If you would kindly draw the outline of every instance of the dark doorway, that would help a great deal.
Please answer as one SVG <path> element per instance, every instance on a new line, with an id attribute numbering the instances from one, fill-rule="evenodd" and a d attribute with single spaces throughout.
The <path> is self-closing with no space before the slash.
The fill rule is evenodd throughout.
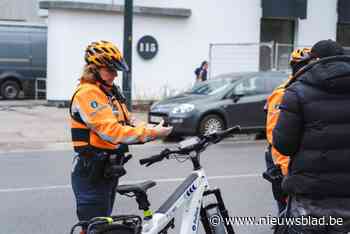
<path id="1" fill-rule="evenodd" d="M 260 42 L 268 42 L 275 41 L 273 42 L 278 43 L 274 48 L 276 52 L 270 51 L 266 48 L 261 47 L 260 52 L 260 70 L 269 70 L 273 67 L 277 69 L 287 69 L 288 67 L 289 56 L 293 49 L 294 40 L 295 24 L 295 20 L 291 19 L 279 19 L 261 18 L 261 23 Z M 264 58 L 271 58 L 269 53 L 273 53 L 273 61 L 276 61 L 276 64 L 271 64 L 271 59 L 268 60 Z M 277 45 L 282 43 L 283 45 Z"/>

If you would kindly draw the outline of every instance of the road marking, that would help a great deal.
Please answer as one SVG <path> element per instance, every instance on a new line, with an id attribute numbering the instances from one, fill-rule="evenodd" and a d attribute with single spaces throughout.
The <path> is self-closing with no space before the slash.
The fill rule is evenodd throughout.
<path id="1" fill-rule="evenodd" d="M 0 193 L 18 192 L 32 191 L 49 190 L 62 189 L 71 188 L 71 185 L 58 185 L 56 186 L 51 186 L 37 187 L 19 188 L 18 188 L 0 189 Z"/>
<path id="2" fill-rule="evenodd" d="M 0 158 L 4 155 L 10 154 L 25 153 L 49 152 L 64 151 L 73 151 L 72 144 L 71 142 L 67 142 L 65 143 L 42 143 L 46 145 L 39 146 L 41 147 L 36 149 L 30 148 L 21 148 L 21 145 L 18 145 L 18 143 L 14 143 L 11 147 L 11 143 L 7 144 L 6 149 L 0 149 Z M 231 145 L 247 144 L 258 145 L 265 144 L 266 140 L 247 140 L 239 139 L 241 140 L 237 140 L 229 141 L 231 140 L 226 140 L 219 144 L 225 145 L 230 144 Z M 140 145 L 132 145 L 131 147 L 137 149 L 143 147 L 167 147 L 172 146 L 178 144 L 174 142 L 165 142 L 157 141 L 155 142 L 147 143 Z M 14 149 L 12 148 L 17 148 L 15 147 L 19 147 L 19 149 Z"/>
<path id="3" fill-rule="evenodd" d="M 66 185 L 47 186 L 39 187 L 34 187 L 20 188 L 16 188 L 0 189 L 0 193 L 22 192 L 31 191 L 55 190 L 60 189 L 66 189 L 71 188 L 70 184 Z M 211 180 L 235 179 L 254 178 L 262 176 L 259 174 L 235 174 L 237 175 L 233 175 L 213 176 L 209 176 L 208 179 Z M 166 183 L 179 182 L 184 181 L 185 178 L 170 178 L 166 179 L 154 179 L 152 180 L 158 183 Z M 135 180 L 133 181 L 124 181 L 120 184 L 131 184 L 143 182 L 146 180 Z"/>

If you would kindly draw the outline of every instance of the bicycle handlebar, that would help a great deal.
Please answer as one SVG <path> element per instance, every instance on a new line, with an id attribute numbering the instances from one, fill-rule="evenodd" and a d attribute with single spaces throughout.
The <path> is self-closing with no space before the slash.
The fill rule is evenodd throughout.
<path id="1" fill-rule="evenodd" d="M 146 164 L 146 166 L 149 166 L 154 163 L 162 160 L 166 157 L 171 153 L 174 153 L 168 149 L 164 149 L 166 150 L 163 150 L 160 154 L 145 158 L 139 160 L 140 164 L 142 165 Z"/>
<path id="2" fill-rule="evenodd" d="M 212 133 L 207 135 L 201 136 L 196 144 L 183 148 L 179 148 L 175 150 L 172 150 L 167 148 L 163 150 L 160 154 L 145 158 L 139 160 L 140 164 L 142 165 L 146 164 L 146 168 L 154 163 L 161 161 L 165 158 L 169 158 L 170 154 L 188 155 L 192 152 L 200 152 L 206 149 L 207 145 L 211 143 L 215 144 L 234 133 L 239 132 L 241 129 L 239 125 L 238 125 L 222 131 Z"/>

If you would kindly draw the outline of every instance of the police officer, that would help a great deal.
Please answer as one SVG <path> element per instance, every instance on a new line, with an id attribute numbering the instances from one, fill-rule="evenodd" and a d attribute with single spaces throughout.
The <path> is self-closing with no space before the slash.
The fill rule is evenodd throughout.
<path id="1" fill-rule="evenodd" d="M 128 152 L 128 144 L 144 143 L 168 135 L 171 131 L 172 127 L 163 127 L 163 122 L 154 127 L 146 127 L 145 123 L 136 123 L 132 118 L 125 105 L 125 98 L 113 82 L 117 76 L 117 71 L 128 71 L 128 66 L 118 48 L 110 42 L 106 41 L 92 42 L 86 49 L 85 54 L 86 63 L 79 85 L 73 95 L 70 108 L 72 141 L 76 156 L 74 160 L 72 175 L 72 186 L 76 200 L 77 216 L 80 221 L 87 220 L 99 216 L 110 216 L 113 208 L 118 177 L 125 173 L 122 166 L 124 155 Z"/>
<path id="2" fill-rule="evenodd" d="M 291 54 L 289 63 L 292 70 L 292 73 L 288 80 L 283 83 L 279 86 L 275 88 L 271 95 L 268 97 L 265 108 L 267 112 L 266 132 L 267 136 L 268 146 L 267 150 L 265 154 L 265 159 L 267 170 L 263 173 L 263 177 L 272 183 L 272 190 L 274 198 L 277 202 L 279 214 L 286 208 L 286 194 L 282 190 L 281 185 L 283 177 L 287 175 L 288 169 L 289 157 L 282 154 L 272 146 L 272 133 L 273 129 L 276 125 L 279 116 L 279 112 L 278 107 L 281 104 L 286 88 L 294 82 L 297 78 L 298 72 L 306 65 L 307 65 L 310 59 L 310 48 L 303 48 L 294 50 Z"/>

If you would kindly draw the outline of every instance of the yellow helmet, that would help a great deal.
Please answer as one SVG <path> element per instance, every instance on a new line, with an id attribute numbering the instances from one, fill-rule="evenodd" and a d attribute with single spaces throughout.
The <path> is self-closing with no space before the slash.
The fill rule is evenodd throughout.
<path id="1" fill-rule="evenodd" d="M 291 55 L 289 63 L 290 65 L 294 65 L 301 62 L 309 60 L 311 58 L 310 54 L 311 50 L 310 48 L 300 48 L 302 49 L 297 49 L 292 52 Z"/>
<path id="2" fill-rule="evenodd" d="M 85 60 L 87 64 L 94 64 L 98 67 L 108 67 L 109 69 L 113 69 L 123 71 L 127 71 L 129 70 L 128 66 L 123 58 L 122 54 L 119 50 L 113 43 L 106 41 L 100 40 L 102 41 L 93 42 L 86 48 L 85 55 Z"/>

